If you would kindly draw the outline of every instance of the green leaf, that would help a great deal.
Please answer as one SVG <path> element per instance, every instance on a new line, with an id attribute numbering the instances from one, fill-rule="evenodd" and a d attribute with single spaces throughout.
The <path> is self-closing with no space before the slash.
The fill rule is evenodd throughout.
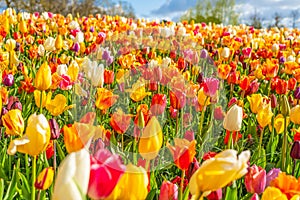
<path id="1" fill-rule="evenodd" d="M 237 197 L 237 188 L 235 183 L 234 182 L 232 186 L 228 186 L 226 189 L 226 193 L 225 200 L 235 200 L 239 199 Z"/>
<path id="2" fill-rule="evenodd" d="M 186 187 L 185 191 L 184 191 L 182 200 L 188 200 L 189 194 L 189 187 Z"/>
<path id="3" fill-rule="evenodd" d="M 150 200 L 155 199 L 156 193 L 156 189 L 152 189 L 154 190 L 151 190 L 148 194 L 146 198 L 146 200 Z"/>
<path id="4" fill-rule="evenodd" d="M 4 184 L 4 180 L 2 179 L 0 179 L 0 200 L 4 199 L 3 198 L 4 192 L 4 186 L 5 188 Z"/>
<path id="5" fill-rule="evenodd" d="M 13 172 L 12 178 L 9 185 L 5 195 L 4 200 L 9 200 L 14 199 L 14 198 L 17 194 L 17 181 L 18 183 L 17 170 L 19 169 L 14 169 Z"/>
<path id="6" fill-rule="evenodd" d="M 24 175 L 22 173 L 18 172 L 18 176 L 20 180 L 19 185 L 20 188 L 25 199 L 30 199 L 30 187 L 28 181 Z"/>

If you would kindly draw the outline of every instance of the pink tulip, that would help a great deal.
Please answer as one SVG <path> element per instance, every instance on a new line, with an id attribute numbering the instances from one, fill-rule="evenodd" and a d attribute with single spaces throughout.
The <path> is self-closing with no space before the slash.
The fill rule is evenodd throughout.
<path id="1" fill-rule="evenodd" d="M 255 195 L 254 193 L 250 199 L 251 200 L 260 200 L 259 196 L 256 192 Z"/>
<path id="2" fill-rule="evenodd" d="M 253 193 L 261 194 L 264 190 L 266 185 L 266 171 L 262 168 L 259 166 L 254 165 L 250 167 L 249 166 L 248 172 L 245 176 L 245 185 L 248 192 Z"/>
<path id="3" fill-rule="evenodd" d="M 279 168 L 274 168 L 272 169 L 267 173 L 266 178 L 266 187 L 268 187 L 270 185 L 271 181 L 275 179 L 281 171 Z"/>
<path id="4" fill-rule="evenodd" d="M 213 97 L 216 93 L 219 87 L 219 80 L 215 78 L 206 78 L 204 79 L 204 83 L 203 87 L 205 95 L 210 96 L 208 97 Z"/>
<path id="5" fill-rule="evenodd" d="M 222 189 L 218 189 L 218 190 L 211 192 L 207 197 L 208 200 L 221 200 L 222 198 Z"/>
<path id="6" fill-rule="evenodd" d="M 178 186 L 175 184 L 168 181 L 163 181 L 160 191 L 159 200 L 164 200 L 168 199 L 177 200 L 178 198 Z"/>
<path id="7" fill-rule="evenodd" d="M 93 199 L 102 199 L 108 197 L 115 187 L 121 177 L 125 171 L 126 167 L 121 162 L 118 155 L 111 154 L 107 149 L 101 149 L 96 152 L 94 157 L 91 156 L 91 163 L 90 176 L 88 188 L 88 196 Z"/>

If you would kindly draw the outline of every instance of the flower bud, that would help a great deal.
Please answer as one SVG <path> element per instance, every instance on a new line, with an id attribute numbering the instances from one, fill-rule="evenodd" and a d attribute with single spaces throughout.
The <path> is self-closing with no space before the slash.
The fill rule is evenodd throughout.
<path id="1" fill-rule="evenodd" d="M 291 158 L 296 159 L 300 159 L 300 141 L 294 141 L 294 142 L 291 149 L 290 154 Z"/>
<path id="2" fill-rule="evenodd" d="M 51 138 L 52 140 L 57 139 L 59 138 L 60 134 L 60 129 L 58 124 L 56 120 L 54 119 L 56 118 L 53 118 L 49 120 L 50 131 L 51 133 Z"/>
<path id="3" fill-rule="evenodd" d="M 284 95 L 282 99 L 281 100 L 281 114 L 285 117 L 290 115 L 290 108 L 288 100 L 286 96 Z"/>
<path id="4" fill-rule="evenodd" d="M 271 103 L 271 108 L 276 108 L 277 106 L 277 97 L 273 94 L 272 93 L 270 97 Z"/>
<path id="5" fill-rule="evenodd" d="M 145 124 L 144 115 L 142 111 L 142 109 L 140 109 L 138 113 L 138 127 L 141 129 L 145 127 Z"/>

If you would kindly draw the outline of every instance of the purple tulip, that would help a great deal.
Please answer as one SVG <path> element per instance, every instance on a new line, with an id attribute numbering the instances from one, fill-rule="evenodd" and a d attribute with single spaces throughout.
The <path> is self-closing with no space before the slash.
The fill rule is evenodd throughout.
<path id="1" fill-rule="evenodd" d="M 91 26 L 90 28 L 90 32 L 94 32 L 95 31 L 94 26 Z"/>
<path id="2" fill-rule="evenodd" d="M 177 200 L 178 198 L 178 186 L 176 184 L 172 183 L 169 181 L 163 181 L 163 182 L 161 186 L 159 198 L 159 200 L 163 200 L 168 199 Z"/>
<path id="3" fill-rule="evenodd" d="M 54 118 L 53 118 L 49 120 L 49 124 L 51 133 L 51 137 L 52 141 L 54 139 L 58 139 L 60 135 L 60 128 L 57 122 Z"/>
<path id="4" fill-rule="evenodd" d="M 200 58 L 202 59 L 206 59 L 208 55 L 208 53 L 206 49 L 202 49 L 200 52 Z"/>
<path id="5" fill-rule="evenodd" d="M 9 87 L 13 85 L 14 83 L 14 76 L 12 74 L 9 74 L 5 75 L 3 79 L 3 83 L 4 85 Z"/>
<path id="6" fill-rule="evenodd" d="M 300 87 L 297 87 L 294 92 L 294 95 L 295 99 L 300 99 Z"/>
<path id="7" fill-rule="evenodd" d="M 272 169 L 267 173 L 266 178 L 266 187 L 268 187 L 273 179 L 277 178 L 277 177 L 281 171 L 279 168 L 274 168 Z"/>
<path id="8" fill-rule="evenodd" d="M 0 115 L 0 127 L 4 126 L 3 125 L 2 116 L 6 114 L 8 111 L 5 107 L 2 107 L 2 109 Z"/>
<path id="9" fill-rule="evenodd" d="M 75 43 L 74 43 L 73 47 L 73 51 L 78 52 L 79 52 L 80 48 L 80 46 L 78 42 L 77 42 Z"/>

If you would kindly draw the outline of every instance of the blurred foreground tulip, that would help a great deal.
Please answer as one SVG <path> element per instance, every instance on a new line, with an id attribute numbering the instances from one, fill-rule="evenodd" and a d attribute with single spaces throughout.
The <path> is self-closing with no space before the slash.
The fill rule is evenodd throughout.
<path id="1" fill-rule="evenodd" d="M 9 111 L 1 117 L 3 118 L 2 119 L 3 125 L 6 129 L 6 134 L 11 135 L 22 135 L 24 130 L 24 121 L 22 116 L 22 112 L 18 109 L 14 109 Z"/>
<path id="2" fill-rule="evenodd" d="M 52 83 L 51 70 L 47 62 L 44 62 L 37 71 L 36 76 L 34 80 L 34 84 L 35 88 L 42 91 L 45 90 L 49 89 Z"/>
<path id="3" fill-rule="evenodd" d="M 139 200 L 146 199 L 148 192 L 147 185 L 148 187 L 148 177 L 145 169 L 141 167 L 138 167 L 132 164 L 128 164 L 126 167 L 126 170 L 119 181 L 111 194 L 105 199 L 109 200 L 122 199 Z"/>
<path id="4" fill-rule="evenodd" d="M 75 152 L 71 153 L 63 160 L 58 169 L 56 178 L 54 188 L 52 199 L 55 200 L 66 200 L 64 199 L 73 200 L 83 200 L 85 195 L 87 194 L 90 175 L 90 156 L 87 150 L 83 148 L 82 150 Z"/>
<path id="5" fill-rule="evenodd" d="M 217 190 L 224 187 L 228 184 L 235 180 L 239 179 L 247 173 L 248 164 L 247 164 L 250 158 L 250 151 L 245 151 L 238 155 L 237 156 L 237 151 L 228 149 L 218 154 L 214 157 L 208 160 L 204 161 L 200 167 L 193 175 L 190 180 L 189 187 L 191 194 L 195 197 L 200 197 L 203 193 Z"/>
<path id="6" fill-rule="evenodd" d="M 229 109 L 224 118 L 223 125 L 226 130 L 231 131 L 239 131 L 241 129 L 243 117 L 243 109 L 239 106 L 235 104 Z"/>
<path id="7" fill-rule="evenodd" d="M 36 182 L 35 180 L 35 185 L 36 189 L 43 190 L 44 190 L 48 189 L 51 185 L 53 181 L 54 175 L 54 171 L 52 167 L 48 167 L 48 168 L 43 169 L 38 176 Z"/>
<path id="8" fill-rule="evenodd" d="M 140 139 L 138 148 L 139 152 L 143 158 L 147 160 L 151 160 L 155 158 L 158 154 L 163 142 L 163 136 L 161 127 L 156 117 L 152 117 L 143 131 L 141 136 Z"/>
<path id="9" fill-rule="evenodd" d="M 111 154 L 107 149 L 101 149 L 96 152 L 95 157 L 91 157 L 91 166 L 89 183 L 88 190 L 88 196 L 93 199 L 102 199 L 108 197 L 115 187 L 122 176 L 126 169 L 125 165 L 123 165 L 118 155 Z"/>
<path id="10" fill-rule="evenodd" d="M 36 115 L 34 112 L 28 119 L 25 135 L 23 135 L 23 137 L 12 140 L 8 148 L 7 153 L 11 155 L 15 154 L 17 151 L 23 153 L 28 154 L 32 156 L 36 156 L 42 153 L 46 148 L 50 140 L 50 127 L 48 122 L 45 116 L 42 114 Z"/>

